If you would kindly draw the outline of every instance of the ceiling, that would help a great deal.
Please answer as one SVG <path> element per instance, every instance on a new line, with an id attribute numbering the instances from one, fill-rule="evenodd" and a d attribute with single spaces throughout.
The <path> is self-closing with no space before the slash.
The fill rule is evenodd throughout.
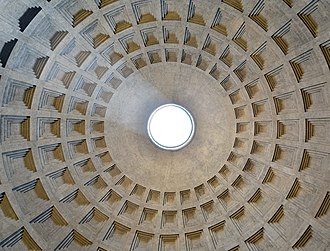
<path id="1" fill-rule="evenodd" d="M 326 0 L 252 0 L 195 0 L 191 1 L 159 0 L 0 0 L 0 203 L 0 247 L 6 250 L 165 250 L 191 251 L 214 250 L 328 250 L 330 246 L 329 186 L 330 176 L 330 37 L 329 18 L 330 2 Z M 147 121 L 153 110 L 166 103 L 175 103 L 183 106 L 191 112 L 196 124 L 196 133 L 190 144 L 178 151 L 167 151 L 157 148 L 148 137 Z"/>

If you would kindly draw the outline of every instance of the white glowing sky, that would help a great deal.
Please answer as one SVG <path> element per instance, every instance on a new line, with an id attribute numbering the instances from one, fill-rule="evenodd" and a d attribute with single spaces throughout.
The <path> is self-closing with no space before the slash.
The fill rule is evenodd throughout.
<path id="1" fill-rule="evenodd" d="M 193 129 L 193 123 L 190 117 L 187 112 L 178 106 L 173 105 L 162 107 L 158 110 L 150 117 L 149 124 L 149 133 L 152 137 L 159 145 L 170 148 L 176 147 L 181 145 L 185 143 L 190 137 L 192 133 Z"/>

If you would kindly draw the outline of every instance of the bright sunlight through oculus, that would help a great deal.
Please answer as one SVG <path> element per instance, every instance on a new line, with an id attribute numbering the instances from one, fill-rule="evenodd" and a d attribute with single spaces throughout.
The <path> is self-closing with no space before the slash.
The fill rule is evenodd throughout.
<path id="1" fill-rule="evenodd" d="M 182 148 L 186 146 L 191 140 L 194 134 L 195 128 L 194 122 L 192 117 L 190 113 L 184 108 L 178 105 L 174 104 L 167 104 L 159 107 L 150 115 L 148 122 L 148 134 L 153 143 L 159 147 L 166 150 L 177 150 Z"/>

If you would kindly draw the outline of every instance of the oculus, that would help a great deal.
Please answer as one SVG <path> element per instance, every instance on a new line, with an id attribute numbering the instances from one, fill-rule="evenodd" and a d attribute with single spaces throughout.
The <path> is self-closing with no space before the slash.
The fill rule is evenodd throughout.
<path id="1" fill-rule="evenodd" d="M 183 107 L 176 104 L 166 104 L 159 107 L 153 111 L 148 120 L 147 128 L 149 137 L 154 144 L 162 149 L 175 151 L 180 149 L 184 147 L 192 140 L 195 130 L 195 126 L 193 118 L 191 114 Z"/>

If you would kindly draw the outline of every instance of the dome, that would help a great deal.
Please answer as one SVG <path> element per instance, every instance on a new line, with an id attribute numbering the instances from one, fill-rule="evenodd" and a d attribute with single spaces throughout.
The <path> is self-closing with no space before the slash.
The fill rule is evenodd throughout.
<path id="1" fill-rule="evenodd" d="M 330 44 L 330 2 L 326 0 L 183 0 L 2 0 L 0 14 L 0 245 L 3 250 L 194 251 L 328 250 L 330 246 Z M 190 115 L 191 123 L 189 136 L 180 149 L 161 149 L 150 135 L 150 115 L 165 104 L 174 104 Z"/>

